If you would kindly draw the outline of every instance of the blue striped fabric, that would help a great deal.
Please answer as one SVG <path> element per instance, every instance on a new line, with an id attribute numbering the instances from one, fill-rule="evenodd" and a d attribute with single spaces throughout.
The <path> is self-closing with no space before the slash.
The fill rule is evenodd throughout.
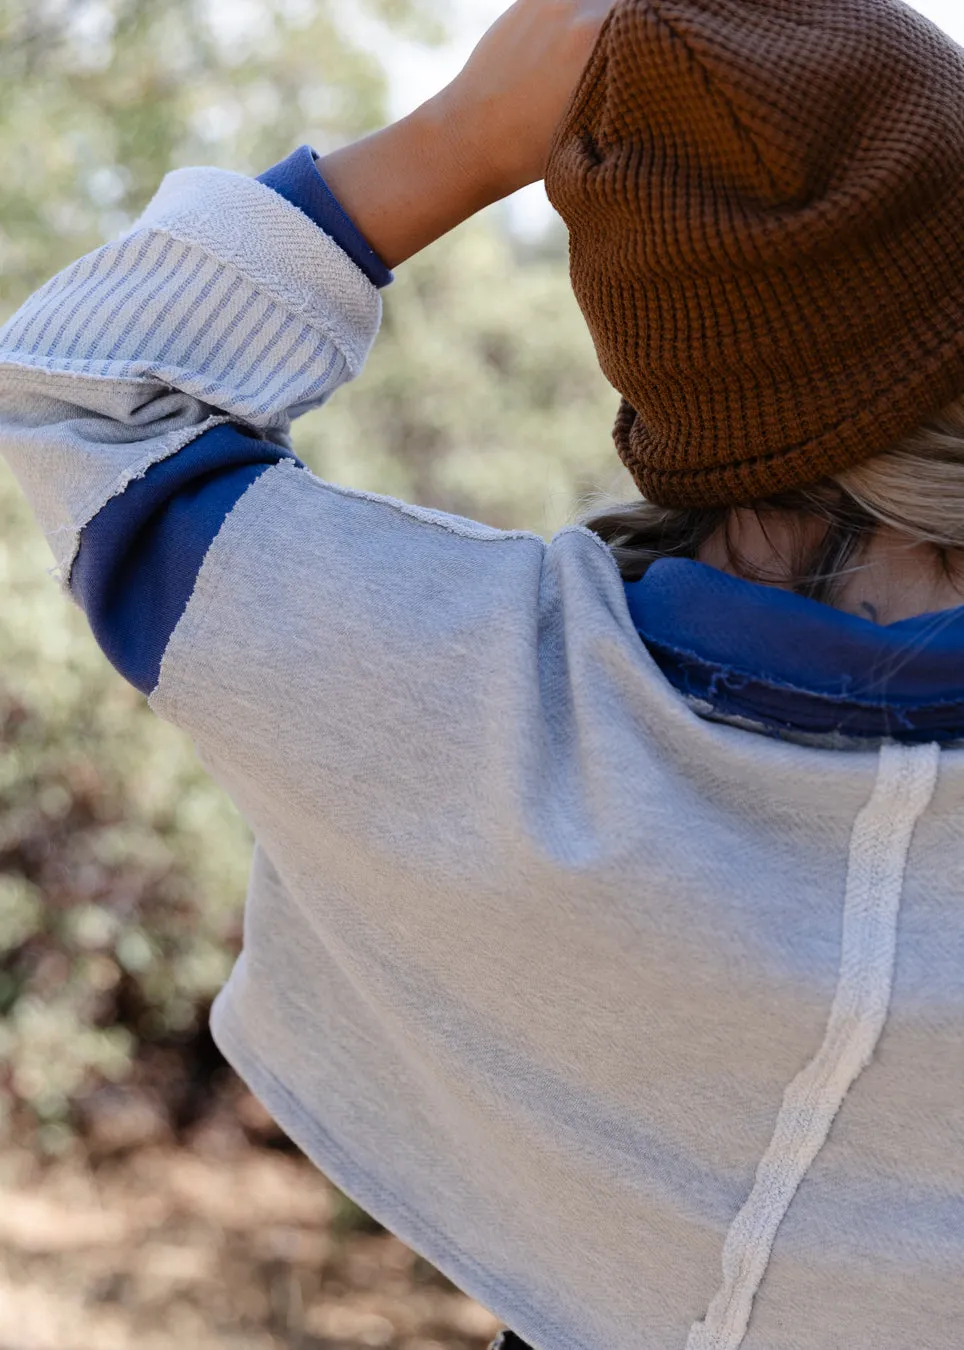
<path id="1" fill-rule="evenodd" d="M 154 377 L 221 412 L 264 428 L 287 425 L 293 417 L 321 404 L 335 386 L 358 373 L 368 351 L 352 350 L 351 334 L 331 331 L 331 315 L 319 313 L 317 297 L 305 278 L 292 277 L 280 295 L 276 273 L 262 283 L 263 257 L 247 241 L 234 183 L 229 215 L 214 225 L 218 203 L 213 201 L 211 217 L 182 211 L 173 184 L 166 193 L 163 185 L 145 216 L 127 237 L 98 249 L 59 273 L 3 329 L 4 347 L 17 351 L 18 359 L 45 369 L 123 379 Z M 303 212 L 292 210 L 291 229 L 318 229 Z M 180 170 L 169 179 L 215 171 Z M 258 195 L 265 189 L 253 180 L 242 180 Z M 256 194 L 250 203 L 252 212 L 265 207 Z M 354 263 L 342 252 L 342 269 L 354 269 Z"/>
<path id="2" fill-rule="evenodd" d="M 46 368 L 122 378 L 153 376 L 184 390 L 194 397 L 257 424 L 265 422 L 272 409 L 295 405 L 302 411 L 321 402 L 324 389 L 339 380 L 343 357 L 312 324 L 271 304 L 264 295 L 213 257 L 198 258 L 193 246 L 152 233 L 102 248 L 57 277 L 40 306 L 32 307 L 8 330 L 7 341 Z M 251 342 L 251 356 L 239 365 L 239 347 Z M 191 300 L 189 317 L 185 319 L 183 301 Z M 150 325 L 143 319 L 156 306 Z M 328 358 L 319 371 L 319 358 Z"/>

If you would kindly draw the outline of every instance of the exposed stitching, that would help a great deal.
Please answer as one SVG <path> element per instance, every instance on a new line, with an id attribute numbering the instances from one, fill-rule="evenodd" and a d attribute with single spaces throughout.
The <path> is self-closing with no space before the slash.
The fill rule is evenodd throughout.
<path id="1" fill-rule="evenodd" d="M 586 526 L 578 523 L 571 523 L 561 527 L 553 536 L 555 540 L 567 534 L 575 534 L 588 537 L 606 556 L 618 573 L 618 565 L 611 549 L 600 536 Z"/>
<path id="2" fill-rule="evenodd" d="M 531 531 L 523 530 L 511 530 L 505 531 L 479 523 L 475 527 L 463 526 L 445 513 L 412 505 L 391 497 L 328 482 L 290 460 L 280 461 L 276 468 L 285 472 L 307 474 L 312 482 L 319 487 L 345 497 L 372 502 L 377 505 L 386 506 L 397 513 L 455 535 L 484 542 L 499 542 L 510 539 L 524 539 L 536 541 L 544 551 L 547 546 L 543 537 Z"/>
<path id="3" fill-rule="evenodd" d="M 182 725 L 180 718 L 180 704 L 176 681 L 171 680 L 171 690 L 166 694 L 169 710 L 166 714 L 153 702 L 165 679 L 165 672 L 177 633 L 191 611 L 205 565 L 229 521 L 252 490 L 283 463 L 292 461 L 278 461 L 256 477 L 236 501 L 224 517 L 202 560 L 195 577 L 193 586 L 179 618 L 169 637 L 161 659 L 156 683 L 148 698 L 148 703 L 155 712 L 178 725 Z M 216 577 L 209 591 L 206 602 L 200 605 L 192 621 L 203 626 L 233 569 L 227 564 Z M 229 548 L 225 562 L 230 565 L 232 552 Z"/>
<path id="4" fill-rule="evenodd" d="M 238 420 L 227 415 L 219 415 L 182 431 L 171 442 L 165 442 L 161 448 L 156 445 L 148 454 L 127 467 L 112 484 L 108 495 L 103 497 L 99 494 L 90 500 L 80 509 L 79 522 L 61 526 L 44 534 L 49 542 L 66 533 L 74 534 L 69 554 L 64 563 L 49 570 L 56 577 L 59 570 L 61 589 L 69 594 L 71 572 L 79 551 L 82 531 L 101 510 L 132 483 L 143 478 L 150 468 L 177 453 L 199 436 L 219 425 Z"/>
<path id="5" fill-rule="evenodd" d="M 688 708 L 704 721 L 733 727 L 758 735 L 811 749 L 864 754 L 879 750 L 883 745 L 892 743 L 892 738 L 884 736 L 862 738 L 838 732 L 808 732 L 788 727 L 775 727 L 735 712 L 724 711 L 694 694 L 683 692 L 682 696 Z M 964 748 L 964 739 L 958 737 L 940 741 L 942 751 Z"/>
<path id="6" fill-rule="evenodd" d="M 832 1124 L 852 1084 L 871 1061 L 889 1012 L 895 962 L 898 918 L 907 857 L 915 827 L 933 797 L 940 766 L 940 746 L 931 744 L 913 747 L 885 745 L 880 749 L 875 789 L 855 820 L 850 842 L 838 983 L 825 1035 L 817 1054 L 786 1088 L 771 1141 L 759 1165 L 750 1195 L 731 1225 L 722 1250 L 723 1281 L 702 1322 L 692 1324 L 685 1350 L 738 1350 L 746 1334 L 754 1300 L 766 1272 L 777 1231 L 803 1179 L 826 1140 Z"/>
<path id="7" fill-rule="evenodd" d="M 671 645 L 667 642 L 651 638 L 644 630 L 637 628 L 639 635 L 649 650 L 656 651 L 663 656 L 689 661 L 707 670 L 715 671 L 715 680 L 726 679 L 730 691 L 739 692 L 747 685 L 758 685 L 770 690 L 806 696 L 839 705 L 846 705 L 863 710 L 874 711 L 887 707 L 897 715 L 902 715 L 964 707 L 964 700 L 960 696 L 912 701 L 896 705 L 884 690 L 876 699 L 861 687 L 841 693 L 818 691 L 757 671 L 748 670 L 727 661 L 708 659 L 706 655 L 687 647 Z"/>
<path id="8" fill-rule="evenodd" d="M 475 531 L 444 523 L 399 500 L 326 482 L 291 459 L 283 459 L 272 465 L 247 488 L 225 517 L 203 560 L 190 595 L 181 616 L 170 637 L 161 662 L 157 682 L 148 699 L 149 703 L 159 714 L 180 725 L 180 708 L 175 681 L 170 681 L 171 688 L 164 691 L 163 699 L 168 709 L 164 713 L 153 701 L 164 683 L 166 671 L 178 631 L 191 611 L 206 561 L 223 533 L 229 521 L 254 488 L 263 486 L 271 475 L 278 473 L 294 473 L 305 475 L 309 483 L 344 497 L 372 502 L 389 508 L 422 524 L 434 525 L 449 533 L 486 542 L 501 542 L 505 539 L 534 539 L 544 551 L 547 545 L 541 536 L 527 531 L 501 532 L 485 525 Z M 192 621 L 199 629 L 203 626 L 227 579 L 231 574 L 231 548 L 222 560 L 223 565 L 203 603 L 192 616 Z"/>

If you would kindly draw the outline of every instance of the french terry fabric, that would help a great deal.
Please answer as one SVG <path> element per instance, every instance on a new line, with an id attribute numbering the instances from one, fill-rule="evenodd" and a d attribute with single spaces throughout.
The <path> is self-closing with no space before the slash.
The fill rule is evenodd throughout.
<path id="1" fill-rule="evenodd" d="M 952 744 L 962 737 L 964 708 L 958 673 L 964 656 L 964 608 L 883 627 L 777 589 L 753 585 L 684 559 L 665 559 L 626 587 L 628 605 L 639 633 L 666 676 L 704 715 L 811 743 L 864 744 L 890 737 L 907 742 L 934 740 Z M 163 654 L 188 601 L 203 559 L 229 511 L 261 472 L 284 457 L 300 464 L 292 452 L 236 424 L 224 423 L 202 433 L 176 455 L 153 464 L 84 525 L 70 579 L 71 594 L 85 611 L 96 639 L 116 669 L 145 695 L 156 686 Z M 257 179 L 300 210 L 341 247 L 375 286 L 384 287 L 394 279 L 320 176 L 315 151 L 304 144 Z"/>
<path id="2" fill-rule="evenodd" d="M 175 455 L 152 464 L 87 522 L 82 532 L 70 579 L 71 594 L 84 610 L 98 643 L 116 669 L 141 692 L 148 695 L 157 683 L 161 660 L 175 625 L 183 613 L 204 558 L 226 515 L 266 466 L 286 457 L 300 463 L 290 450 L 237 424 L 223 423 L 203 432 Z M 317 153 L 304 144 L 257 179 L 293 205 L 340 245 L 374 285 L 384 287 L 394 279 L 329 189 L 316 168 Z M 174 270 L 162 276 L 158 298 L 162 299 L 165 282 L 177 279 Z"/>
<path id="3" fill-rule="evenodd" d="M 781 741 L 698 715 L 641 641 L 611 552 L 585 529 L 565 528 L 550 542 L 325 483 L 285 456 L 256 475 L 217 531 L 162 659 L 151 707 L 187 731 L 256 834 L 242 956 L 214 1008 L 213 1032 L 226 1055 L 295 1140 L 335 1182 L 540 1350 L 958 1350 L 964 1326 L 964 905 L 964 758 L 931 742 L 838 750 Z M 130 233 L 61 272 L 0 330 L 0 442 L 50 541 L 67 588 L 85 527 L 120 492 L 214 426 L 231 423 L 287 451 L 291 421 L 359 372 L 379 326 L 379 292 L 330 237 L 269 186 L 216 169 L 173 172 Z"/>

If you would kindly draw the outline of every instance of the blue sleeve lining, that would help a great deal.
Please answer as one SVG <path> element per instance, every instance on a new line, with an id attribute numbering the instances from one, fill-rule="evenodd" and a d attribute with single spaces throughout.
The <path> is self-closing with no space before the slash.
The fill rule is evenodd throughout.
<path id="1" fill-rule="evenodd" d="M 338 201 L 316 167 L 317 153 L 307 145 L 302 145 L 289 156 L 259 176 L 258 180 L 271 188 L 302 211 L 343 249 L 376 287 L 384 288 L 394 280 L 393 274 L 377 255 Z"/>
<path id="2" fill-rule="evenodd" d="M 185 609 L 206 554 L 230 510 L 262 472 L 284 458 L 300 462 L 290 452 L 227 423 L 202 434 L 181 451 L 158 463 L 105 505 L 84 530 L 71 574 L 71 594 L 83 607 L 97 641 L 115 668 L 142 693 L 149 695 L 157 684 L 162 658 L 173 630 Z"/>
<path id="3" fill-rule="evenodd" d="M 295 455 L 239 426 L 225 424 L 203 433 L 176 454 L 156 464 L 103 507 L 82 532 L 80 547 L 71 572 L 71 593 L 84 609 L 98 643 L 116 669 L 143 694 L 151 694 L 157 683 L 164 651 L 189 600 L 205 556 L 233 505 L 268 467 L 286 457 L 300 464 Z M 335 241 L 377 287 L 386 286 L 394 279 L 331 192 L 315 166 L 316 153 L 305 144 L 258 179 L 294 205 Z"/>

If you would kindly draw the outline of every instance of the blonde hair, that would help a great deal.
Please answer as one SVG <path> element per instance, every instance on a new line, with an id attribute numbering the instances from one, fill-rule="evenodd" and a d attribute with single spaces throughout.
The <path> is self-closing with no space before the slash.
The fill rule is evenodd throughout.
<path id="1" fill-rule="evenodd" d="M 779 512 L 796 526 L 784 584 L 797 593 L 833 605 L 846 578 L 859 569 L 861 556 L 869 541 L 882 526 L 897 532 L 910 544 L 929 545 L 937 568 L 951 580 L 962 566 L 964 543 L 964 400 L 964 395 L 925 421 L 890 449 L 830 478 L 750 504 L 765 530 L 767 518 Z M 625 581 L 638 580 L 656 559 L 666 557 L 696 557 L 702 545 L 720 530 L 730 568 L 750 581 L 773 582 L 773 575 L 762 573 L 740 555 L 731 538 L 732 510 L 660 507 L 641 498 L 629 503 L 597 493 L 588 500 L 579 521 L 609 544 Z"/>

